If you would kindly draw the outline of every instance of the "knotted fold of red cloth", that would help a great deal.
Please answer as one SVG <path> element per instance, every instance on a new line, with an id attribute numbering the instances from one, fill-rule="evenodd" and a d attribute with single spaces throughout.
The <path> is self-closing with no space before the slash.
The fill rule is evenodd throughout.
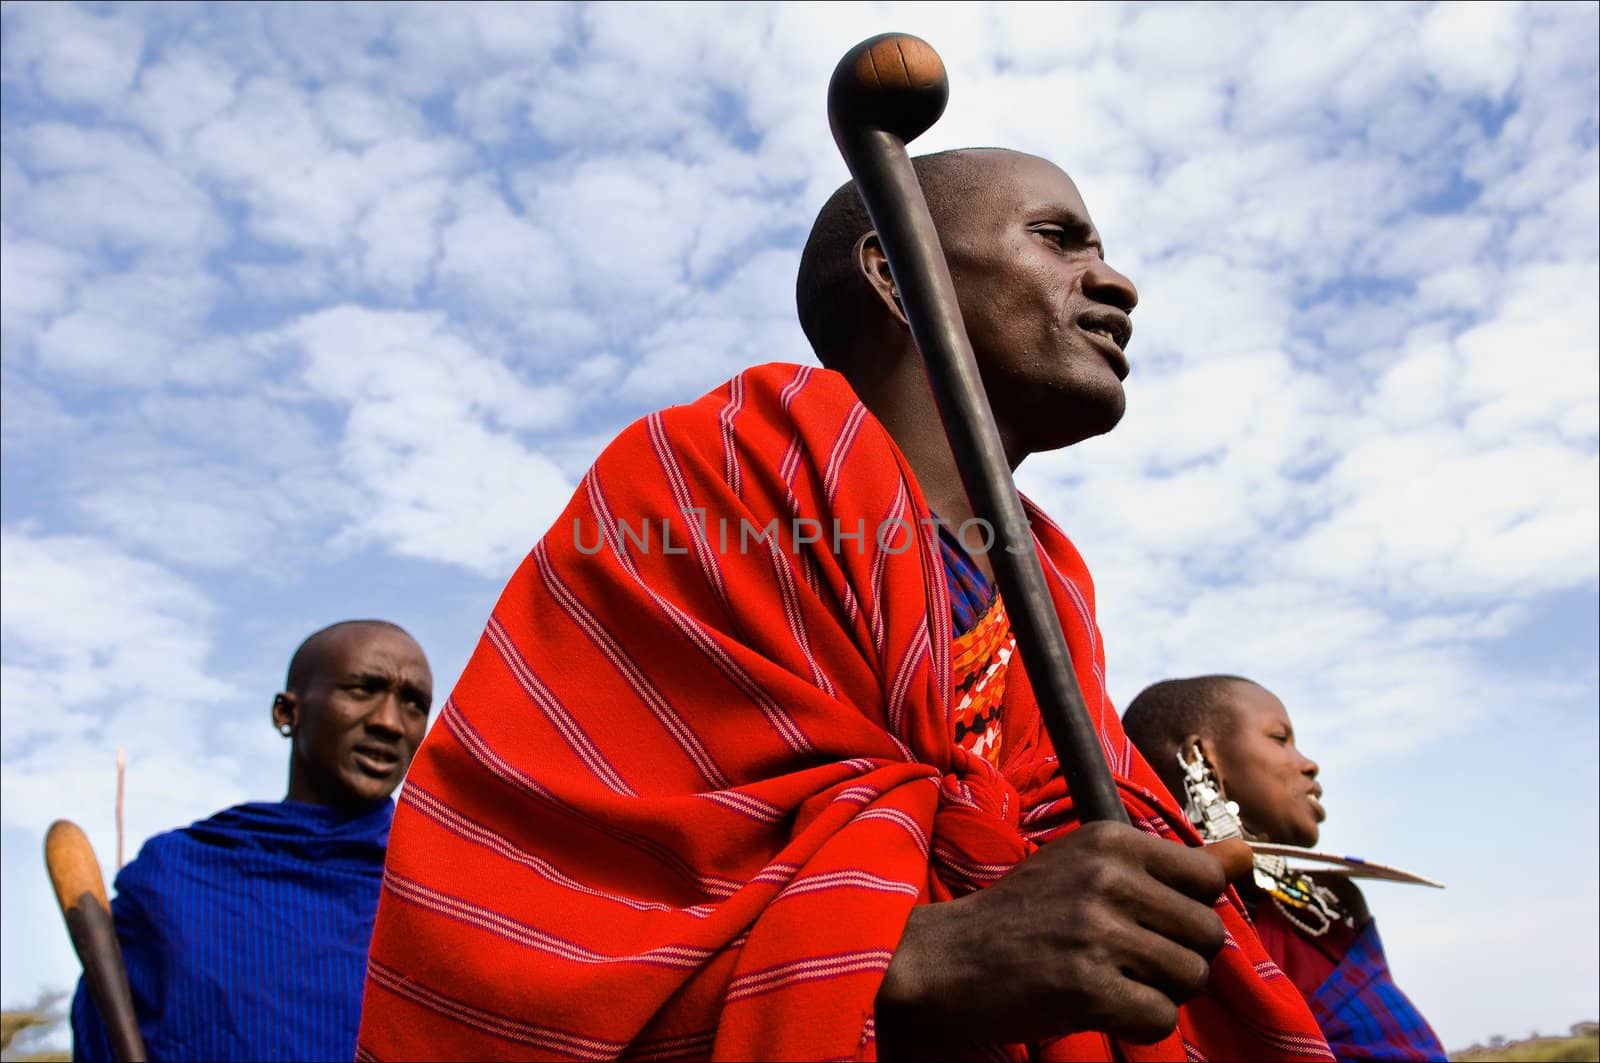
<path id="1" fill-rule="evenodd" d="M 1074 820 L 1022 669 L 1012 669 L 1004 704 L 1006 749 L 1000 770 L 953 742 L 950 606 L 930 512 L 902 454 L 837 373 L 777 363 L 749 370 L 695 403 L 646 416 L 611 443 L 503 592 L 474 655 L 415 760 L 398 805 L 371 954 L 360 1041 L 360 1058 L 874 1059 L 874 998 L 912 907 L 985 886 Z M 1265 955 L 1232 895 L 1218 903 L 1231 940 L 1216 964 L 1210 996 L 1184 1007 L 1179 1031 L 1158 1046 L 1114 1045 L 1102 1035 L 1075 1035 L 1035 1050 L 1049 1059 L 1331 1059 L 1301 996 Z M 1051 522 L 1029 509 L 1082 688 L 1136 826 L 1193 844 L 1198 840 L 1157 804 L 1171 799 L 1125 738 L 1107 694 L 1090 577 L 1076 550 Z M 1024 1046 L 972 1046 L 972 1057 L 1022 1058 Z"/>

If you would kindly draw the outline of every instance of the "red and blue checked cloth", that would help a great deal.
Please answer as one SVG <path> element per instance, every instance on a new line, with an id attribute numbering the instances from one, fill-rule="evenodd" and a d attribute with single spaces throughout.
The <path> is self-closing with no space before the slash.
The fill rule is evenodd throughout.
<path id="1" fill-rule="evenodd" d="M 359 1050 L 361 1058 L 873 1059 L 873 1000 L 912 906 L 981 889 L 1074 820 L 1022 670 L 1012 669 L 1005 694 L 1006 750 L 1003 771 L 953 742 L 950 609 L 937 539 L 910 469 L 890 438 L 836 373 L 777 363 L 751 369 L 695 403 L 654 414 L 628 428 L 597 460 L 563 514 L 509 582 L 470 662 L 414 763 L 397 810 L 370 959 Z M 1113 1045 L 1099 1034 L 1068 1037 L 1038 1050 L 1047 1059 L 1331 1059 L 1301 996 L 1266 956 L 1232 894 L 1218 904 L 1231 934 L 1206 997 L 1184 1007 L 1179 1031 L 1158 1046 Z M 1177 839 L 1159 780 L 1127 742 L 1106 692 L 1091 580 L 1078 553 L 1053 523 L 1029 510 L 1083 689 L 1136 826 Z M 978 1057 L 1023 1058 L 1023 1046 L 973 1046 Z"/>
<path id="2" fill-rule="evenodd" d="M 1445 1050 L 1426 1019 L 1395 982 L 1374 920 L 1370 919 L 1358 930 L 1336 920 L 1322 936 L 1309 936 L 1286 917 L 1281 906 L 1257 890 L 1247 890 L 1244 898 L 1263 946 L 1307 999 L 1316 1020 L 1339 1061 L 1427 1062 L 1447 1060 Z"/>

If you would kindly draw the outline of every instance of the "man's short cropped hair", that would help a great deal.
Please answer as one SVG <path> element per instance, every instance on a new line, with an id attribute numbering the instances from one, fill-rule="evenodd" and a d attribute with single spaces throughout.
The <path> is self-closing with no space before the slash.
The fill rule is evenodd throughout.
<path id="1" fill-rule="evenodd" d="M 1131 701 L 1123 716 L 1123 727 L 1129 738 L 1160 773 L 1166 775 L 1168 764 L 1179 751 L 1178 746 L 1188 734 L 1218 738 L 1230 733 L 1234 720 L 1227 703 L 1231 688 L 1241 684 L 1255 685 L 1254 681 L 1237 676 L 1217 674 L 1161 681 L 1146 688 Z"/>
<path id="2" fill-rule="evenodd" d="M 836 359 L 850 352 L 872 294 L 856 267 L 853 252 L 857 240 L 873 227 L 853 180 L 837 189 L 820 210 L 801 255 L 796 287 L 797 308 L 801 327 L 823 365 L 837 369 Z M 912 163 L 937 228 L 970 204 L 982 185 L 982 169 L 975 159 L 979 154 L 1001 149 L 955 149 L 912 158 Z"/>

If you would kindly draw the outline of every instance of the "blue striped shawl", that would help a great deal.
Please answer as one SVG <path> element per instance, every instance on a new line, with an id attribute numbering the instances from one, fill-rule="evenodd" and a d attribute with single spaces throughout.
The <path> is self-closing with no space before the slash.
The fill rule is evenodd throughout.
<path id="1" fill-rule="evenodd" d="M 1433 1030 L 1414 1005 L 1393 981 L 1374 920 L 1366 924 L 1335 970 L 1310 999 L 1311 1008 L 1336 1057 L 1342 1061 L 1445 1061 L 1447 1055 Z"/>
<path id="2" fill-rule="evenodd" d="M 354 1056 L 366 962 L 394 805 L 388 801 L 354 817 L 320 806 L 295 802 L 243 804 L 198 823 L 151 838 L 117 877 L 113 911 L 143 1035 L 151 1059 L 262 1060 L 351 1060 Z M 81 981 L 72 1008 L 75 1060 L 108 1060 L 112 1058 L 101 1020 Z"/>

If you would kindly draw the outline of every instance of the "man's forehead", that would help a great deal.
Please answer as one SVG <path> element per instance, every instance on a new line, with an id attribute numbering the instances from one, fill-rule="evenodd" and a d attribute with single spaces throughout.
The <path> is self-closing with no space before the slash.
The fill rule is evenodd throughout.
<path id="1" fill-rule="evenodd" d="M 425 658 L 419 645 L 407 633 L 382 625 L 350 625 L 330 633 L 321 658 L 324 668 L 339 671 L 378 664 L 397 666 L 408 663 L 426 665 Z"/>
<path id="2" fill-rule="evenodd" d="M 980 149 L 971 152 L 967 161 L 973 168 L 982 196 L 1001 209 L 1045 210 L 1071 214 L 1089 222 L 1088 210 L 1074 181 L 1057 164 L 1038 156 L 1005 149 Z"/>

